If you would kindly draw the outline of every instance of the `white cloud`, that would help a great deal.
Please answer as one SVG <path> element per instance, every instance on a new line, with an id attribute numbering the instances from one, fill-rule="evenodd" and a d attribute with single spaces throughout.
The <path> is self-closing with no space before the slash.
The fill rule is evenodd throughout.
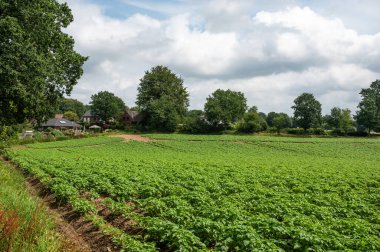
<path id="1" fill-rule="evenodd" d="M 85 66 L 85 74 L 74 89 L 73 96 L 89 103 L 91 95 L 101 90 L 109 90 L 122 98 L 129 106 L 134 104 L 138 84 L 145 71 L 156 65 L 162 64 L 166 65 L 183 78 L 191 96 L 191 108 L 202 108 L 206 97 L 217 88 L 237 90 L 245 93 L 250 105 L 257 105 L 261 111 L 282 111 L 291 113 L 291 107 L 295 97 L 303 92 L 312 92 L 321 100 L 325 113 L 334 105 L 350 108 L 354 110 L 359 98 L 358 92 L 379 77 L 380 33 L 364 35 L 346 27 L 341 19 L 324 17 L 308 7 L 290 7 L 275 11 L 250 12 L 251 8 L 259 8 L 250 1 L 212 1 L 208 3 L 197 1 L 197 7 L 188 8 L 180 7 L 177 13 L 172 7 L 163 6 L 169 16 L 162 19 L 136 13 L 124 19 L 111 18 L 105 15 L 103 8 L 84 0 L 68 2 L 73 11 L 75 20 L 66 31 L 76 39 L 76 48 L 80 52 L 91 57 Z M 127 1 L 131 4 L 137 5 L 137 2 Z"/>

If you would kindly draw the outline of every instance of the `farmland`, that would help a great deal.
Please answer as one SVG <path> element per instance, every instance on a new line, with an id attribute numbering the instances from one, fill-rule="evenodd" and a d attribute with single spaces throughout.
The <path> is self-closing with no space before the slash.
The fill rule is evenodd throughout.
<path id="1" fill-rule="evenodd" d="M 61 201 L 70 203 L 76 211 L 80 212 L 106 233 L 112 235 L 116 243 L 128 251 L 198 251 L 202 250 L 229 251 L 271 251 L 296 250 L 300 251 L 349 250 L 380 251 L 380 141 L 376 139 L 344 138 L 299 138 L 248 136 L 200 136 L 152 134 L 147 136 L 154 141 L 149 142 L 124 141 L 118 138 L 102 137 L 56 142 L 31 144 L 24 148 L 9 149 L 7 155 L 14 162 L 32 174 L 48 187 Z M 102 215 L 105 208 L 115 216 L 121 216 L 127 224 L 115 225 Z"/>

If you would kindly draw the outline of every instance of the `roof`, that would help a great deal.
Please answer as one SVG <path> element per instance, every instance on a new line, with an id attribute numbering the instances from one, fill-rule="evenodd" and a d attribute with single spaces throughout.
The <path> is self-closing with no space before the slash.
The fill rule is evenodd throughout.
<path id="1" fill-rule="evenodd" d="M 90 117 L 95 116 L 93 115 L 91 110 L 87 110 L 83 115 L 82 117 Z"/>
<path id="2" fill-rule="evenodd" d="M 130 118 L 132 122 L 137 122 L 141 121 L 142 117 L 140 112 L 136 111 L 134 111 L 128 110 L 130 111 L 126 111 L 125 114 L 127 114 Z"/>
<path id="3" fill-rule="evenodd" d="M 76 123 L 66 119 L 62 118 L 63 119 L 57 118 L 53 118 L 51 119 L 50 119 L 45 123 L 42 124 L 43 127 L 61 127 L 74 128 L 78 128 L 82 127 L 82 126 Z"/>

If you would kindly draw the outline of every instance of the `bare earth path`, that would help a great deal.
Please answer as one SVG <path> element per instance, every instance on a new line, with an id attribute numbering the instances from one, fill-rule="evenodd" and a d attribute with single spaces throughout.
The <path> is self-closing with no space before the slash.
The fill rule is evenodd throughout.
<path id="1" fill-rule="evenodd" d="M 130 141 L 147 142 L 152 142 L 153 140 L 149 138 L 141 136 L 141 135 L 122 134 L 118 135 L 113 135 L 110 137 L 116 137 L 124 139 L 126 141 Z"/>

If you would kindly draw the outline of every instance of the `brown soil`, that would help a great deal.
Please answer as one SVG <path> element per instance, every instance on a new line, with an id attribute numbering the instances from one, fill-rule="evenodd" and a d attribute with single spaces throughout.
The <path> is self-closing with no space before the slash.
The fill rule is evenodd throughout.
<path id="1" fill-rule="evenodd" d="M 121 135 L 113 135 L 110 137 L 116 137 L 124 139 L 126 141 L 130 141 L 147 142 L 152 142 L 153 140 L 149 138 L 138 135 L 123 134 Z"/>
<path id="2" fill-rule="evenodd" d="M 20 150 L 23 149 L 27 149 L 27 146 L 23 145 L 19 145 L 15 146 L 12 148 Z"/>
<path id="3" fill-rule="evenodd" d="M 93 252 L 91 251 L 108 252 L 119 251 L 120 249 L 114 245 L 110 236 L 105 235 L 89 221 L 85 219 L 72 210 L 72 208 L 68 205 L 60 204 L 43 184 L 37 179 L 30 175 L 24 173 L 26 180 L 26 186 L 31 195 L 41 198 L 43 207 L 56 224 L 56 230 L 60 233 L 62 241 L 61 251 L 74 251 Z M 5 161 L 3 157 L 0 157 L 0 162 L 4 162 L 10 169 L 18 169 L 9 161 Z"/>

